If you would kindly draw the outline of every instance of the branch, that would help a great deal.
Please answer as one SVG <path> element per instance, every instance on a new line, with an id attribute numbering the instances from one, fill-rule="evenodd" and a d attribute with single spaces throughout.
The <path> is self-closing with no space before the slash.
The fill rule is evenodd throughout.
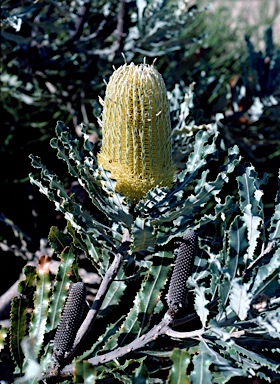
<path id="1" fill-rule="evenodd" d="M 123 37 L 124 37 L 123 28 L 123 23 L 125 12 L 125 0 L 120 0 L 119 10 L 117 20 L 117 26 L 115 32 L 114 30 L 114 34 L 117 38 L 120 46 L 120 43 Z"/>
<path id="2" fill-rule="evenodd" d="M 113 262 L 106 272 L 106 273 L 97 293 L 94 301 L 85 319 L 79 329 L 75 338 L 71 352 L 67 358 L 67 361 L 70 361 L 86 336 L 95 320 L 98 313 L 102 305 L 102 303 L 107 293 L 111 283 L 117 274 L 122 262 L 123 258 L 127 251 L 130 243 L 130 239 L 128 231 L 126 231 L 123 236 L 122 243 L 117 254 L 116 254 Z"/>
<path id="3" fill-rule="evenodd" d="M 165 332 L 166 335 L 171 337 L 174 338 L 179 339 L 194 338 L 198 338 L 203 335 L 204 331 L 204 329 L 195 330 L 190 332 L 181 332 L 175 331 L 168 327 Z"/>
<path id="4" fill-rule="evenodd" d="M 95 366 L 101 364 L 103 364 L 126 355 L 126 354 L 143 347 L 147 344 L 157 339 L 158 336 L 166 334 L 167 330 L 169 329 L 168 325 L 172 322 L 172 318 L 167 312 L 160 323 L 156 325 L 147 333 L 136 339 L 127 345 L 118 348 L 103 355 L 96 356 L 92 358 L 88 359 L 88 362 Z M 63 375 L 73 374 L 74 364 L 70 364 L 65 367 L 61 372 L 62 376 Z"/>
<path id="5" fill-rule="evenodd" d="M 18 295 L 18 285 L 19 281 L 23 279 L 23 276 L 21 276 L 21 278 L 14 283 L 0 298 L 0 319 L 5 319 L 9 318 L 10 309 L 11 307 L 11 303 L 12 299 Z"/>
<path id="6" fill-rule="evenodd" d="M 126 355 L 126 354 L 139 349 L 143 347 L 147 344 L 157 339 L 161 335 L 166 335 L 171 337 L 180 338 L 191 338 L 195 339 L 199 338 L 203 335 L 204 331 L 203 329 L 196 330 L 189 332 L 177 332 L 172 330 L 169 326 L 173 319 L 167 312 L 163 318 L 160 323 L 155 326 L 146 334 L 136 339 L 127 345 L 116 349 L 105 354 L 88 359 L 88 362 L 94 366 L 100 365 L 119 358 Z M 75 365 L 74 364 L 70 364 L 65 367 L 60 372 L 61 376 L 66 376 L 73 373 Z M 41 378 L 41 380 L 50 378 L 54 378 L 53 374 Z"/>
<path id="7" fill-rule="evenodd" d="M 119 9 L 117 19 L 117 26 L 112 35 L 116 36 L 116 40 L 115 40 L 110 48 L 99 49 L 95 49 L 90 51 L 87 51 L 87 54 L 92 55 L 104 55 L 108 56 L 115 53 L 121 46 L 121 43 L 125 35 L 123 31 L 124 25 L 125 5 L 125 0 L 120 0 L 119 5 Z"/>
<path id="8" fill-rule="evenodd" d="M 156 325 L 147 333 L 136 339 L 127 345 L 118 348 L 105 354 L 96 356 L 89 359 L 87 361 L 94 366 L 97 366 L 119 358 L 124 356 L 129 353 L 142 348 L 149 343 L 155 340 L 161 335 L 165 335 L 175 339 L 201 339 L 202 335 L 205 333 L 205 329 L 199 329 L 188 332 L 180 332 L 172 330 L 169 325 L 173 323 L 174 325 L 174 320 L 172 316 L 168 311 L 164 316 L 160 323 Z M 75 364 L 69 364 L 63 368 L 60 372 L 61 377 L 73 374 L 75 368 Z M 231 333 L 229 338 L 238 338 L 244 335 L 245 333 L 242 329 L 241 331 L 236 331 Z M 54 378 L 54 375 L 47 375 L 41 379 Z"/>
<path id="9" fill-rule="evenodd" d="M 197 236 L 194 231 L 188 230 L 185 234 L 182 242 L 180 246 L 171 280 L 168 296 L 168 304 L 169 308 L 160 322 L 147 333 L 137 338 L 129 344 L 115 349 L 107 353 L 90 358 L 88 362 L 95 366 L 100 364 L 104 364 L 110 361 L 121 357 L 133 351 L 141 348 L 154 340 L 160 335 L 173 335 L 173 331 L 177 336 L 179 333 L 171 330 L 169 327 L 170 324 L 174 325 L 174 319 L 175 315 L 178 311 L 179 307 L 183 306 L 183 298 L 185 295 L 185 285 L 187 278 L 193 267 L 193 260 L 196 248 L 197 240 Z M 52 367 L 47 374 L 42 376 L 41 381 L 54 376 L 72 374 L 74 370 L 74 364 L 64 365 L 68 362 L 71 361 L 79 346 L 90 329 L 102 304 L 104 298 L 112 281 L 116 275 L 123 259 L 123 254 L 126 253 L 130 243 L 128 230 L 123 236 L 121 248 L 115 258 L 112 264 L 107 271 L 97 294 L 94 302 L 86 318 L 77 333 L 76 338 L 73 344 L 72 350 L 69 355 L 64 357 L 63 368 L 60 363 L 59 367 Z M 184 334 L 185 337 L 194 338 L 200 337 L 204 331 L 202 330 L 198 330 Z M 182 284 L 178 285 L 178 279 Z M 183 273 L 183 278 L 180 277 Z M 177 286 L 177 293 L 175 288 Z"/>
<path id="10" fill-rule="evenodd" d="M 160 335 L 164 335 L 169 328 L 168 325 L 172 322 L 172 318 L 167 312 L 163 318 L 160 323 L 155 326 L 146 334 L 139 337 L 126 346 L 120 347 L 103 355 L 95 356 L 87 361 L 93 365 L 103 364 L 110 361 L 121 357 L 135 350 L 139 349 L 143 347 L 147 344 L 155 340 Z M 43 374 L 39 380 L 40 383 L 46 380 L 50 379 L 54 380 L 56 378 L 73 374 L 75 365 L 73 364 L 69 364 L 59 371 L 54 369 L 49 370 L 46 374 Z"/>
<path id="11" fill-rule="evenodd" d="M 168 327 L 165 332 L 166 335 L 172 337 L 170 338 L 179 339 L 191 339 L 189 338 L 196 339 L 200 339 L 201 337 L 205 332 L 205 330 L 204 329 L 200 329 L 188 332 L 181 332 L 175 331 Z M 231 338 L 238 338 L 245 335 L 245 331 L 243 330 L 239 331 L 235 331 L 230 333 L 229 336 Z"/>
<path id="12" fill-rule="evenodd" d="M 75 28 L 70 34 L 70 41 L 76 40 L 77 39 L 81 36 L 83 29 L 83 27 L 88 17 L 91 4 L 91 1 L 89 0 L 85 0 L 83 4 L 80 8 L 77 13 L 77 17 L 75 21 Z"/>
<path id="13" fill-rule="evenodd" d="M 161 335 L 166 335 L 171 337 L 175 337 L 186 338 L 197 338 L 201 336 L 205 331 L 201 329 L 189 332 L 177 332 L 172 330 L 169 325 L 173 320 L 168 311 L 163 318 L 160 323 L 155 326 L 146 334 L 136 339 L 127 345 L 116 349 L 105 354 L 88 359 L 88 362 L 95 366 L 106 363 L 113 360 L 121 357 L 131 352 L 141 348 L 147 344 L 157 339 Z M 65 367 L 61 372 L 62 375 L 66 375 L 72 373 L 74 368 L 74 363 Z"/>

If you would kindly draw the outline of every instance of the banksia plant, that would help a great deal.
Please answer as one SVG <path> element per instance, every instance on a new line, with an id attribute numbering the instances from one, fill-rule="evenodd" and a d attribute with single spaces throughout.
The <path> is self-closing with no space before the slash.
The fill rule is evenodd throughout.
<path id="1" fill-rule="evenodd" d="M 46 265 L 39 259 L 41 274 L 31 268 L 25 268 L 25 279 L 19 286 L 20 297 L 13 300 L 9 346 L 16 368 L 9 382 L 17 382 L 17 378 L 34 383 L 62 381 L 66 383 L 101 382 L 159 382 L 226 383 L 234 376 L 279 379 L 279 354 L 280 230 L 279 225 L 280 191 L 276 194 L 275 209 L 267 220 L 262 187 L 268 180 L 264 175 L 260 180 L 252 164 L 243 166 L 237 145 L 225 151 L 219 139 L 218 122 L 201 127 L 195 135 L 189 135 L 190 130 L 185 121 L 187 97 L 183 99 L 174 91 L 170 105 L 182 101 L 178 115 L 181 120 L 172 132 L 176 159 L 180 158 L 174 184 L 169 135 L 168 105 L 162 79 L 152 66 L 130 64 L 117 69 L 110 80 L 104 102 L 103 125 L 104 142 L 97 164 L 94 145 L 90 140 L 86 127 L 81 125 L 82 140 L 73 137 L 69 129 L 60 121 L 56 127 L 56 137 L 51 140 L 51 145 L 90 199 L 82 200 L 79 193 L 71 193 L 54 172 L 50 172 L 38 156 L 31 156 L 33 166 L 42 173 L 39 180 L 30 174 L 31 183 L 39 187 L 68 223 L 64 231 L 51 227 L 49 241 L 60 262 L 56 275 L 47 271 L 52 258 L 44 257 Z M 73 284 L 60 318 L 69 285 L 83 266 L 86 257 L 101 281 L 88 313 L 81 324 L 85 298 L 85 289 L 82 283 Z M 179 311 L 186 303 L 188 276 L 192 291 L 192 303 L 186 316 L 179 316 Z M 180 239 L 166 302 L 163 298 L 172 267 L 175 239 Z M 7 331 L 0 328 L 0 347 Z M 217 172 L 217 159 L 223 160 Z M 157 186 L 172 185 L 172 189 L 156 187 Z M 184 332 L 177 329 L 186 323 Z M 113 182 L 106 170 L 117 180 Z M 51 337 L 56 330 L 54 344 Z"/>
<path id="2" fill-rule="evenodd" d="M 182 241 L 179 248 L 175 263 L 174 268 L 171 279 L 168 293 L 167 297 L 167 301 L 170 311 L 176 312 L 185 305 L 187 292 L 187 288 L 186 283 L 189 276 L 191 275 L 193 267 L 196 249 L 197 249 L 197 235 L 193 230 L 188 230 L 183 237 Z"/>
<path id="3" fill-rule="evenodd" d="M 171 134 L 171 128 L 166 88 L 162 77 L 153 65 L 142 64 L 138 65 L 132 64 L 125 64 L 116 70 L 111 77 L 107 86 L 103 107 L 102 124 L 103 139 L 101 151 L 98 157 L 98 162 L 105 170 L 109 170 L 112 176 L 117 182 L 116 190 L 125 195 L 130 201 L 139 201 L 151 189 L 157 186 L 171 187 L 174 177 L 174 167 L 172 159 Z"/>
<path id="4" fill-rule="evenodd" d="M 54 339 L 54 347 L 53 354 L 54 360 L 58 363 L 64 362 L 64 360 L 71 351 L 74 339 L 75 339 L 76 333 L 81 323 L 85 307 L 86 299 L 86 290 L 85 286 L 82 282 L 78 282 L 73 284 L 69 292 L 65 306 L 57 329 Z"/>
<path id="5" fill-rule="evenodd" d="M 265 177 L 259 180 L 253 165 L 243 166 L 237 147 L 230 148 L 225 154 L 215 143 L 218 136 L 217 124 L 213 124 L 209 130 L 200 129 L 195 136 L 190 136 L 192 149 L 184 169 L 178 172 L 171 192 L 166 188 L 155 188 L 147 193 L 131 213 L 130 207 L 115 191 L 116 183 L 111 181 L 106 172 L 97 166 L 94 148 L 83 125 L 83 141 L 74 139 L 70 131 L 62 122 L 57 122 L 56 135 L 51 144 L 90 197 L 93 205 L 90 209 L 81 202 L 78 195 L 70 194 L 56 175 L 48 170 L 38 157 L 32 156 L 32 165 L 41 171 L 41 181 L 31 176 L 31 180 L 55 205 L 67 221 L 67 228 L 63 230 L 52 228 L 48 239 L 60 262 L 56 275 L 48 273 L 38 274 L 28 267 L 24 283 L 29 297 L 29 287 L 36 286 L 31 307 L 30 300 L 13 300 L 11 323 L 11 342 L 9 346 L 16 366 L 11 382 L 26 374 L 28 382 L 41 383 L 51 378 L 52 382 L 79 383 L 92 381 L 93 376 L 99 383 L 116 382 L 178 382 L 178 377 L 187 382 L 227 383 L 231 377 L 268 377 L 272 380 L 279 377 L 279 304 L 280 232 L 279 223 L 280 191 L 276 194 L 275 209 L 269 219 L 265 219 L 265 210 L 262 198 L 262 186 L 266 181 Z M 60 314 L 68 286 L 84 262 L 84 257 L 91 261 L 95 271 L 102 280 L 85 319 L 81 325 L 85 294 L 84 286 L 80 282 L 71 288 L 61 319 Z M 163 299 L 173 260 L 174 239 L 180 239 L 166 304 Z M 185 305 L 189 275 L 192 288 L 192 303 L 186 316 L 180 317 L 178 311 Z M 218 174 L 213 181 L 218 156 L 224 160 Z M 184 138 L 185 127 L 177 130 L 175 141 Z M 57 329 L 52 352 L 51 334 Z M 186 328 L 182 333 L 177 327 L 185 324 Z M 8 332 L 0 329 L 0 337 Z M 34 313 L 28 317 L 29 307 Z M 195 260 L 196 268 L 192 271 Z M 196 253 L 200 256 L 194 260 Z"/>

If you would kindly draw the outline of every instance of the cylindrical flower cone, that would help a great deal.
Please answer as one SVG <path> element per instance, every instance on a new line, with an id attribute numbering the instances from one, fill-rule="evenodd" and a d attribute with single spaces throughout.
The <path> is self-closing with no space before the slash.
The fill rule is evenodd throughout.
<path id="1" fill-rule="evenodd" d="M 171 187 L 174 177 L 174 165 L 172 159 L 171 136 L 171 128 L 166 88 L 162 77 L 154 67 L 146 64 L 136 65 L 132 64 L 122 66 L 114 71 L 107 86 L 104 102 L 102 118 L 102 127 L 103 137 L 101 151 L 98 156 L 98 163 L 106 170 L 111 171 L 111 177 L 117 180 L 116 190 L 126 196 L 130 200 L 137 203 L 149 190 L 157 186 Z"/>

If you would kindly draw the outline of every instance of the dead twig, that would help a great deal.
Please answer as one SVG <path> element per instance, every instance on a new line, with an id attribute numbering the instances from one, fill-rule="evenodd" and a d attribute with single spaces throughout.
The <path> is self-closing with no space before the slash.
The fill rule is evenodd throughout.
<path id="1" fill-rule="evenodd" d="M 91 1 L 89 0 L 85 0 L 83 4 L 79 9 L 77 13 L 77 17 L 75 21 L 75 27 L 73 31 L 71 31 L 70 36 L 70 41 L 72 41 L 76 40 L 81 36 L 83 29 L 83 27 L 89 15 L 90 5 L 91 7 Z"/>
<path id="2" fill-rule="evenodd" d="M 125 5 L 125 0 L 120 0 L 119 5 L 119 9 L 117 19 L 117 26 L 112 35 L 114 35 L 116 38 L 111 47 L 102 49 L 96 49 L 89 51 L 87 51 L 87 54 L 92 55 L 107 56 L 114 55 L 121 47 L 122 42 L 125 35 L 124 32 L 124 27 Z"/>

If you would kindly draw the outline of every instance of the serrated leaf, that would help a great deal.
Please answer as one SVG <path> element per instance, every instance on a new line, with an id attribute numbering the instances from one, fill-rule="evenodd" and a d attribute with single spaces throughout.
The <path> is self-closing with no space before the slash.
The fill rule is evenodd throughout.
<path id="1" fill-rule="evenodd" d="M 205 296 L 206 287 L 196 285 L 194 291 L 195 297 L 195 301 L 194 303 L 196 311 L 200 319 L 203 329 L 206 325 L 207 319 L 209 314 L 209 310 L 206 306 L 209 302 L 209 301 Z"/>
<path id="2" fill-rule="evenodd" d="M 115 221 L 121 223 L 128 228 L 131 226 L 133 219 L 132 215 L 129 212 L 129 207 L 130 207 L 129 203 L 124 196 L 116 192 L 115 187 L 116 189 L 116 180 L 113 180 L 109 171 L 105 171 L 100 165 L 98 169 L 94 176 L 100 176 L 96 179 L 100 179 L 103 189 L 108 194 L 107 199 L 108 199 L 107 203 L 108 207 L 105 208 L 107 212 L 110 206 L 112 211 L 110 217 L 114 217 Z"/>
<path id="3" fill-rule="evenodd" d="M 210 356 L 208 354 L 200 353 L 199 355 L 195 355 L 193 359 L 194 368 L 190 374 L 191 383 L 194 384 L 212 384 L 212 373 L 209 368 L 209 367 L 212 363 Z"/>
<path id="4" fill-rule="evenodd" d="M 52 295 L 48 312 L 48 321 L 46 325 L 46 331 L 48 332 L 56 328 L 59 322 L 61 313 L 66 299 L 71 282 L 70 278 L 72 274 L 73 265 L 75 260 L 75 255 L 70 247 L 66 247 L 63 251 L 60 257 L 61 260 L 55 280 L 54 286 L 52 291 Z"/>
<path id="5" fill-rule="evenodd" d="M 229 299 L 230 297 L 230 306 L 241 320 L 245 320 L 250 306 L 252 295 L 248 290 L 249 290 L 248 284 L 244 284 L 241 279 L 234 279 L 232 282 L 230 292 Z"/>
<path id="6" fill-rule="evenodd" d="M 246 227 L 240 216 L 236 216 L 233 221 L 228 231 L 228 241 L 229 245 L 228 252 L 229 257 L 226 262 L 226 266 L 229 274 L 230 280 L 236 276 L 239 265 L 243 260 L 244 255 L 248 246 L 248 243 L 246 239 Z"/>
<path id="7" fill-rule="evenodd" d="M 257 353 L 252 351 L 247 348 L 244 348 L 235 343 L 235 344 L 231 346 L 232 350 L 234 348 L 238 354 L 242 355 L 243 359 L 248 359 L 255 363 L 256 364 L 262 367 L 267 367 L 273 371 L 279 373 L 279 362 L 274 361 L 271 359 L 266 358 Z"/>
<path id="8" fill-rule="evenodd" d="M 74 229 L 69 221 L 67 221 L 67 226 L 66 226 L 68 234 L 70 235 L 74 246 L 79 249 L 87 255 L 85 256 L 91 256 L 91 248 L 96 242 L 94 239 L 94 237 L 90 235 L 86 235 L 83 237 L 78 233 Z M 95 259 L 91 259 L 91 260 L 95 266 L 98 259 L 99 258 Z M 87 240 L 90 240 L 88 244 Z"/>
<path id="9" fill-rule="evenodd" d="M 117 305 L 118 305 L 124 293 L 127 286 L 124 280 L 126 277 L 125 273 L 122 267 L 121 267 L 115 279 L 111 284 L 109 289 L 103 301 L 100 312 L 99 316 L 104 316 Z"/>
<path id="10" fill-rule="evenodd" d="M 56 253 L 60 254 L 63 250 L 65 247 L 69 246 L 71 242 L 71 238 L 66 234 L 61 231 L 56 227 L 52 226 L 49 232 L 48 239 L 51 246 L 54 250 Z"/>
<path id="11" fill-rule="evenodd" d="M 96 379 L 99 381 L 108 381 L 105 379 L 108 379 L 111 383 L 113 378 L 115 380 L 112 382 L 119 382 L 125 384 L 131 384 L 131 375 L 128 374 L 128 371 L 132 363 L 134 367 L 140 363 L 145 359 L 145 357 L 141 357 L 143 358 L 130 360 L 130 359 L 125 360 L 123 364 L 117 364 L 114 362 L 109 362 L 102 366 L 94 367 L 96 372 Z"/>
<path id="12" fill-rule="evenodd" d="M 171 370 L 170 370 L 167 383 L 170 384 L 190 384 L 191 382 L 189 377 L 186 372 L 188 367 L 191 360 L 189 353 L 185 350 L 180 349 L 178 348 L 174 348 L 170 357 L 170 358 L 173 362 Z"/>
<path id="13" fill-rule="evenodd" d="M 197 271 L 193 275 L 193 279 L 197 282 L 204 279 L 208 276 L 212 277 L 211 278 L 210 284 L 208 284 L 209 289 L 208 293 L 215 294 L 216 290 L 220 286 L 223 275 L 223 269 L 222 265 L 224 260 L 224 251 L 222 248 L 217 255 L 217 252 L 211 248 L 206 239 L 199 238 L 199 249 L 205 251 L 196 256 L 195 263 Z"/>
<path id="14" fill-rule="evenodd" d="M 132 384 L 149 384 L 150 380 L 150 377 L 149 372 L 146 366 L 142 360 L 139 366 L 133 373 L 134 373 L 132 379 Z"/>
<path id="15" fill-rule="evenodd" d="M 200 351 L 200 353 L 205 354 L 207 354 L 210 358 L 213 364 L 216 365 L 219 370 L 223 372 L 229 372 L 234 376 L 243 376 L 244 372 L 242 369 L 236 368 L 232 365 L 231 364 L 230 360 L 222 356 L 221 353 L 224 352 L 220 349 L 218 353 L 216 350 L 217 349 L 212 347 L 216 345 L 214 344 L 210 341 L 208 341 L 204 339 L 202 339 L 199 345 Z"/>
<path id="16" fill-rule="evenodd" d="M 262 218 L 253 214 L 252 208 L 250 204 L 245 207 L 244 206 L 243 220 L 247 227 L 247 237 L 249 246 L 248 249 L 247 254 L 245 258 L 245 264 L 247 264 L 247 260 L 253 260 L 254 256 L 254 252 L 257 245 L 257 241 L 261 232 L 260 233 L 259 227 L 262 222 Z"/>
<path id="17" fill-rule="evenodd" d="M 69 161 L 69 158 L 66 153 L 66 148 L 60 145 L 59 146 L 59 142 L 56 138 L 52 138 L 50 142 L 51 147 L 57 150 L 57 156 L 58 158 L 63 160 L 67 162 L 69 172 L 72 176 L 77 177 L 79 176 L 77 172 L 74 167 L 73 167 Z"/>
<path id="18" fill-rule="evenodd" d="M 36 157 L 36 162 L 34 160 L 35 156 L 29 156 L 33 159 L 32 165 L 35 166 L 34 163 L 36 163 L 36 167 L 41 169 L 41 177 L 43 181 L 48 183 L 48 187 L 44 186 L 43 183 L 35 179 L 30 174 L 30 182 L 39 187 L 40 191 L 46 195 L 50 201 L 54 202 L 56 209 L 62 213 L 66 220 L 70 222 L 72 227 L 79 233 L 85 235 L 89 234 L 95 237 L 96 240 L 101 238 L 103 241 L 103 247 L 114 246 L 109 228 L 99 222 L 87 211 L 83 209 L 80 202 L 77 202 L 73 195 L 69 196 L 65 190 L 64 186 L 54 174 L 48 171 L 46 167 L 42 164 L 40 159 Z M 56 195 L 52 192 L 55 191 Z"/>
<path id="19" fill-rule="evenodd" d="M 207 153 L 209 154 L 216 150 L 215 144 L 214 142 L 218 134 L 216 126 L 211 133 L 202 132 L 197 134 L 194 152 L 188 163 L 187 169 L 184 170 L 177 174 L 177 181 L 174 186 L 170 191 L 166 188 L 156 188 L 148 192 L 146 198 L 139 202 L 136 208 L 142 214 L 142 218 L 149 214 L 151 218 L 155 218 L 158 219 L 158 224 L 161 223 L 166 222 L 167 215 L 171 209 L 175 209 L 176 206 L 179 212 L 180 207 L 184 201 L 182 192 L 186 186 L 194 180 L 200 167 L 202 167 L 205 163 L 204 155 Z M 214 140 L 209 145 L 207 144 L 208 140 Z M 204 148 L 203 154 L 201 148 Z M 160 219 L 162 215 L 162 221 Z"/>
<path id="20" fill-rule="evenodd" d="M 85 252 L 87 256 L 95 267 L 99 275 L 104 275 L 106 271 L 104 260 L 104 254 L 102 254 L 102 250 L 100 250 L 96 241 L 91 235 L 85 235 L 83 239 L 84 243 L 86 246 Z"/>
<path id="21" fill-rule="evenodd" d="M 46 256 L 41 256 L 39 260 L 39 265 L 37 278 L 36 289 L 34 296 L 34 309 L 32 314 L 29 333 L 29 337 L 33 340 L 34 346 L 33 344 L 35 356 L 38 357 L 40 351 L 43 344 L 44 336 L 46 328 L 47 318 L 49 303 L 49 298 L 51 286 L 49 270 L 50 257 Z"/>
<path id="22" fill-rule="evenodd" d="M 238 182 L 239 186 L 240 203 L 240 207 L 242 211 L 249 205 L 250 205 L 253 213 L 257 215 L 261 213 L 262 209 L 261 202 L 261 197 L 263 193 L 259 187 L 267 182 L 267 175 L 264 176 L 266 177 L 262 180 L 259 179 L 257 174 L 255 171 L 254 167 L 251 165 L 243 169 L 243 174 L 236 178 Z"/>
<path id="23" fill-rule="evenodd" d="M 157 305 L 161 298 L 162 292 L 167 280 L 172 258 L 174 253 L 166 251 L 159 251 L 153 257 L 153 263 L 149 271 L 149 274 L 142 284 L 139 295 L 139 311 L 142 316 L 140 328 L 141 328 L 140 332 L 142 333 L 146 331 L 149 324 L 150 319 L 154 311 L 158 312 L 158 308 Z"/>
<path id="24" fill-rule="evenodd" d="M 12 356 L 21 372 L 22 370 L 24 358 L 21 346 L 21 343 L 26 333 L 27 316 L 28 300 L 25 295 L 30 295 L 34 290 L 33 284 L 36 280 L 37 274 L 35 266 L 26 265 L 23 270 L 25 278 L 18 283 L 18 292 L 21 294 L 12 300 L 11 311 L 10 320 L 11 318 L 10 335 L 10 348 Z"/>
<path id="25" fill-rule="evenodd" d="M 212 383 L 215 384 L 225 384 L 229 382 L 231 378 L 236 377 L 236 375 L 234 372 L 226 371 L 221 371 L 217 372 L 213 372 L 212 375 Z"/>
<path id="26" fill-rule="evenodd" d="M 254 295 L 258 289 L 258 293 L 260 293 L 262 289 L 262 287 L 266 287 L 267 285 L 267 279 L 269 279 L 274 273 L 278 274 L 279 273 L 280 263 L 280 248 L 277 248 L 274 254 L 267 264 L 258 267 L 257 272 L 257 273 L 252 279 L 253 286 L 252 287 L 251 291 Z"/>
<path id="27" fill-rule="evenodd" d="M 132 230 L 132 234 L 133 242 L 131 246 L 131 251 L 136 252 L 152 252 L 154 248 L 156 238 L 154 233 L 153 232 L 153 228 L 149 222 L 149 221 L 142 219 L 138 216 L 133 224 Z"/>
<path id="28" fill-rule="evenodd" d="M 30 265 L 26 265 L 23 270 L 23 272 L 25 276 L 24 280 L 19 281 L 18 286 L 18 292 L 21 294 L 26 296 L 30 294 L 34 291 L 34 283 L 36 279 L 37 276 L 36 267 Z"/>
<path id="29" fill-rule="evenodd" d="M 279 239 L 280 237 L 280 172 L 279 170 L 278 180 L 278 184 L 279 188 L 276 195 L 275 200 L 275 207 L 273 215 L 270 222 L 269 235 L 269 237 L 270 241 L 271 241 L 275 239 Z"/>
<path id="30" fill-rule="evenodd" d="M 213 214 L 208 214 L 210 213 L 205 214 L 200 218 L 198 218 L 198 222 L 197 223 L 193 228 L 195 230 L 204 226 L 208 224 L 219 223 L 222 221 L 226 221 L 224 220 L 235 211 L 236 207 L 232 196 L 227 196 L 225 202 L 226 203 L 222 203 L 217 200 L 217 202 L 215 206 L 215 213 Z"/>
<path id="31" fill-rule="evenodd" d="M 170 191 L 168 188 L 164 187 L 156 187 L 147 192 L 147 194 L 145 198 L 139 201 L 135 208 L 136 211 L 145 214 L 142 216 L 146 216 L 150 211 L 151 210 L 165 201 Z"/>
<path id="32" fill-rule="evenodd" d="M 186 166 L 186 170 L 190 173 L 194 172 L 203 166 L 206 162 L 206 157 L 211 154 L 212 154 L 216 151 L 216 147 L 215 142 L 218 135 L 218 130 L 213 127 L 213 136 L 207 131 L 203 130 L 199 130 L 196 135 L 194 144 L 193 151 L 189 156 Z M 211 144 L 206 144 L 211 136 L 212 141 L 213 140 Z"/>
<path id="33" fill-rule="evenodd" d="M 167 222 L 172 221 L 176 224 L 174 225 L 182 227 L 187 225 L 185 224 L 194 216 L 195 212 L 198 207 L 202 207 L 209 201 L 211 197 L 219 193 L 225 181 L 224 174 L 220 173 L 214 182 L 205 182 L 197 192 L 196 196 L 193 194 L 188 197 L 174 210 L 169 209 L 167 215 L 163 214 L 161 219 L 161 217 L 151 221 L 152 225 L 157 225 L 162 222 Z"/>
<path id="34" fill-rule="evenodd" d="M 10 348 L 11 354 L 15 362 L 22 372 L 22 369 L 24 358 L 23 352 L 21 347 L 21 343 L 26 334 L 27 312 L 28 304 L 28 300 L 22 296 L 19 296 L 12 299 L 11 311 L 10 320 L 11 318 L 10 332 Z"/>
<path id="35" fill-rule="evenodd" d="M 261 199 L 263 193 L 260 188 L 261 184 L 266 183 L 267 179 L 259 180 L 253 166 L 248 166 L 243 170 L 243 174 L 237 177 L 239 187 L 240 203 L 240 208 L 243 213 L 242 219 L 243 219 L 247 227 L 247 236 L 249 245 L 245 259 L 245 264 L 247 264 L 248 260 L 253 260 L 254 253 L 260 233 L 260 231 L 258 228 L 262 222 L 263 210 Z"/>
<path id="36" fill-rule="evenodd" d="M 84 140 L 84 147 L 78 140 L 73 138 L 68 127 L 65 126 L 63 122 L 59 121 L 56 127 L 56 132 L 58 139 L 53 139 L 51 143 L 52 147 L 58 151 L 58 157 L 65 161 L 71 174 L 78 179 L 82 187 L 86 190 L 94 205 L 109 218 L 114 218 L 115 221 L 123 223 L 125 226 L 130 227 L 132 222 L 132 216 L 129 212 L 129 205 L 122 195 L 118 194 L 115 190 L 116 182 L 110 178 L 109 172 L 105 171 L 100 167 L 98 168 L 96 159 L 91 150 L 89 152 L 88 136 L 83 127 L 82 132 Z M 58 144 L 60 140 L 62 145 Z"/>
<path id="37" fill-rule="evenodd" d="M 112 324 L 108 324 L 104 333 L 98 337 L 97 341 L 92 345 L 90 349 L 85 352 L 80 356 L 79 357 L 80 360 L 84 360 L 90 356 L 96 356 L 98 353 L 104 346 L 109 340 L 112 336 L 116 335 L 118 331 L 121 321 L 123 321 L 124 316 L 121 316 L 116 322 Z"/>
<path id="38" fill-rule="evenodd" d="M 219 202 L 218 195 L 227 181 L 228 183 L 228 173 L 232 172 L 235 167 L 239 164 L 240 158 L 235 152 L 236 151 L 230 149 L 229 152 L 228 162 L 223 166 L 223 170 L 218 175 L 214 181 L 208 181 L 204 178 L 207 172 L 202 174 L 201 178 L 196 180 L 196 194 L 191 194 L 185 198 L 174 202 L 171 198 L 166 201 L 166 208 L 164 212 L 160 212 L 156 218 L 150 220 L 153 226 L 158 226 L 162 223 L 164 227 L 158 227 L 157 244 L 167 244 L 172 238 L 176 237 L 181 233 L 183 228 L 190 227 L 194 228 L 194 222 L 196 217 L 200 212 L 203 207 L 211 201 Z M 171 196 L 172 191 L 167 197 L 167 198 Z M 164 203 L 160 202 L 159 207 Z M 175 188 L 180 188 L 179 184 Z M 202 177 L 203 182 L 200 182 Z"/>

